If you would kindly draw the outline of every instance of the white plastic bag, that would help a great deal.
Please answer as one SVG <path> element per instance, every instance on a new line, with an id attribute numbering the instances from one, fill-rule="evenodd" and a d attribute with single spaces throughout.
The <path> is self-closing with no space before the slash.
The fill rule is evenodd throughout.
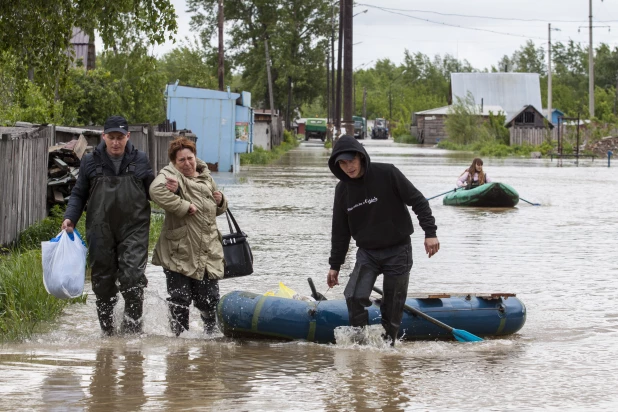
<path id="1" fill-rule="evenodd" d="M 42 251 L 43 279 L 45 287 L 48 293 L 60 299 L 65 299 L 78 297 L 82 295 L 84 287 L 85 279 L 86 256 L 87 250 L 77 229 L 71 235 L 63 230 L 59 235 L 47 242 L 41 242 Z"/>

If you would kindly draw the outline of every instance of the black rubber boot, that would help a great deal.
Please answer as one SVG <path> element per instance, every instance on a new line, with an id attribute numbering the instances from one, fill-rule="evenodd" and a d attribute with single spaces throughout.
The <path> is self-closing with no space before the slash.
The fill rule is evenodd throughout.
<path id="1" fill-rule="evenodd" d="M 380 307 L 382 320 L 381 322 L 385 332 L 385 337 L 391 339 L 391 345 L 394 346 L 398 335 L 399 329 L 403 315 L 404 306 L 406 301 L 409 278 L 409 274 L 403 274 L 401 275 L 395 275 L 385 276 L 383 285 L 384 293 L 382 303 Z"/>
<path id="2" fill-rule="evenodd" d="M 100 325 L 102 331 L 104 335 L 108 336 L 112 336 L 115 331 L 114 320 L 114 308 L 118 300 L 117 296 L 109 299 L 103 299 L 97 298 L 96 303 L 97 312 Z"/>
<path id="3" fill-rule="evenodd" d="M 135 287 L 129 291 L 125 291 L 123 294 L 125 301 L 124 316 L 121 328 L 122 332 L 131 334 L 140 333 L 142 332 L 143 303 L 144 297 L 143 289 Z"/>
<path id="4" fill-rule="evenodd" d="M 189 307 L 184 306 L 171 303 L 169 303 L 170 317 L 170 327 L 172 332 L 178 337 L 182 332 L 189 330 Z"/>
<path id="5" fill-rule="evenodd" d="M 201 318 L 203 322 L 204 326 L 204 332 L 208 334 L 211 334 L 215 332 L 217 323 L 216 320 L 216 316 L 214 311 L 202 311 L 201 314 Z"/>

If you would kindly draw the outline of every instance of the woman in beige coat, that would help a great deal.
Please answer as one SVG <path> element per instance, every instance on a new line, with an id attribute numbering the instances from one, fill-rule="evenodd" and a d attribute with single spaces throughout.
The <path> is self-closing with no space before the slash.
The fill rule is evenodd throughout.
<path id="1" fill-rule="evenodd" d="M 169 152 L 170 164 L 162 169 L 150 187 L 151 199 L 165 210 L 165 221 L 152 258 L 152 263 L 163 267 L 166 275 L 171 329 L 177 336 L 185 330 L 189 330 L 189 307 L 191 303 L 200 311 L 206 333 L 212 333 L 216 325 L 216 307 L 219 300 L 218 279 L 222 279 L 224 272 L 223 252 L 220 233 L 216 223 L 216 216 L 223 214 L 227 208 L 227 201 L 217 187 L 205 163 L 196 158 L 196 145 L 191 141 L 183 137 L 171 142 Z"/>

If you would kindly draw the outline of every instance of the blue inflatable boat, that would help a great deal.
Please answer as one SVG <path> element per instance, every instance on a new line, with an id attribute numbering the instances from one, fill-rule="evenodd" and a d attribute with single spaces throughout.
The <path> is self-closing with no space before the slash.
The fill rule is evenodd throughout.
<path id="1" fill-rule="evenodd" d="M 344 300 L 325 300 L 320 303 L 262 295 L 243 291 L 233 291 L 223 296 L 218 305 L 218 313 L 219 326 L 225 336 L 235 338 L 252 338 L 294 340 L 303 340 L 322 343 L 335 342 L 334 329 L 340 326 L 349 326 L 347 307 Z M 526 319 L 526 307 L 514 294 L 497 293 L 493 294 L 428 294 L 407 299 L 406 304 L 456 329 L 462 329 L 481 337 L 498 337 L 513 334 L 522 328 Z M 404 314 L 398 338 L 406 340 L 421 340 L 452 339 L 452 333 L 406 310 Z M 379 299 L 369 309 L 369 324 L 380 324 Z"/>

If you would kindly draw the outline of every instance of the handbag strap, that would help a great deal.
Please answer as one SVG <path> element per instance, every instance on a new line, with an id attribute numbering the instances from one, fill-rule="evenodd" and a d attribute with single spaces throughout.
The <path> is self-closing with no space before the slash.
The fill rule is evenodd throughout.
<path id="1" fill-rule="evenodd" d="M 226 215 L 230 231 L 230 233 L 241 233 L 242 232 L 229 207 L 226 210 Z M 234 232 L 232 225 L 232 221 L 233 222 L 236 232 Z"/>

